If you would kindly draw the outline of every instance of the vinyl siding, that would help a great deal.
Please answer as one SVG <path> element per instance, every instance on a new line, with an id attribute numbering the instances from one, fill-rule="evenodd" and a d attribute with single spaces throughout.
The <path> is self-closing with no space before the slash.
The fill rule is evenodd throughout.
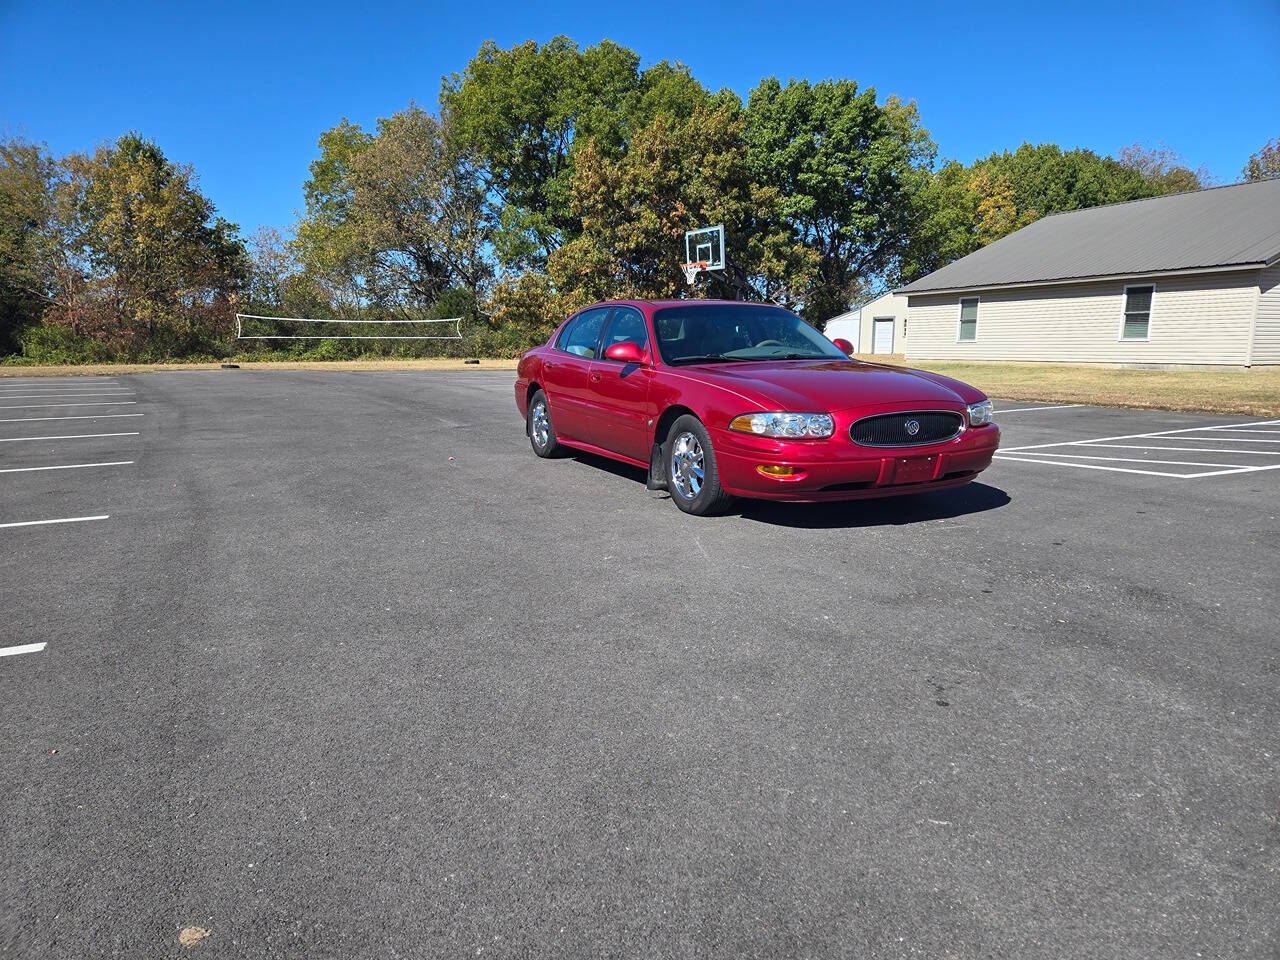
<path id="1" fill-rule="evenodd" d="M 963 296 L 980 296 L 976 341 L 957 342 L 960 294 L 911 294 L 906 360 L 989 360 L 1099 363 L 1206 364 L 1247 365 L 1255 305 L 1258 298 L 1258 270 L 1226 273 L 1109 281 L 975 292 Z M 1148 341 L 1120 340 L 1125 286 L 1155 285 Z"/>
<path id="2" fill-rule="evenodd" d="M 1260 292 L 1253 348 L 1253 363 L 1258 364 L 1280 364 L 1280 261 L 1261 271 Z"/>

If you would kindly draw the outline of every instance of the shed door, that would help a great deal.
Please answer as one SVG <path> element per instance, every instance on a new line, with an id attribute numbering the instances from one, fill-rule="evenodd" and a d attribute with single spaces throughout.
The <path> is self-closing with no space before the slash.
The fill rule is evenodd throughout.
<path id="1" fill-rule="evenodd" d="M 873 335 L 872 352 L 878 354 L 893 354 L 894 322 L 893 318 L 875 318 L 873 328 Z"/>

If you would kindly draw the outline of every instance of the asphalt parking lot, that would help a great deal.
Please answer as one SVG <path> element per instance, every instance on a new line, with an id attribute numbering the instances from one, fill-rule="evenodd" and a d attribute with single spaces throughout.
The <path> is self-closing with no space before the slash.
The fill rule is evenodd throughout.
<path id="1" fill-rule="evenodd" d="M 530 453 L 505 374 L 216 371 L 70 380 L 0 379 L 0 721 L 0 955 L 16 957 L 1275 957 L 1280 896 L 1279 475 L 1280 467 L 1280 424 L 1249 418 L 997 402 L 1005 452 L 975 485 L 941 494 L 828 506 L 746 504 L 727 517 L 695 520 L 644 487 L 642 473 L 588 456 L 543 462 Z"/>

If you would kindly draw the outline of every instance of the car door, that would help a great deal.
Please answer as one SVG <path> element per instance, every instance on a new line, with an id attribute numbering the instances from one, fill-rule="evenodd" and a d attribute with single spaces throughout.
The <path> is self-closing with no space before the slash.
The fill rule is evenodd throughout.
<path id="1" fill-rule="evenodd" d="M 652 352 L 647 324 L 641 312 L 634 307 L 618 306 L 605 326 L 598 360 L 593 360 L 589 377 L 593 398 L 594 421 L 591 428 L 594 438 L 591 442 L 608 450 L 642 461 L 648 462 L 651 445 L 649 423 L 652 414 L 649 397 L 649 386 L 653 375 Z M 634 342 L 649 354 L 649 359 L 644 363 L 625 363 L 609 360 L 603 355 L 608 346 L 623 342 Z"/>
<path id="2" fill-rule="evenodd" d="M 597 353 L 604 324 L 612 308 L 602 307 L 584 310 L 565 325 L 542 366 L 543 387 L 548 397 L 553 427 L 558 435 L 566 439 L 592 443 L 594 402 L 590 382 L 591 364 Z"/>

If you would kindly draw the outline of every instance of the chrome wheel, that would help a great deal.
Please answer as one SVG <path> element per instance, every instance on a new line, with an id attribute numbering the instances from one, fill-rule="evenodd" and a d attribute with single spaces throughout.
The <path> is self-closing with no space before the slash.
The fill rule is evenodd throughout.
<path id="1" fill-rule="evenodd" d="M 686 431 L 677 436 L 673 442 L 670 461 L 670 478 L 672 486 L 680 497 L 686 500 L 692 500 L 697 497 L 702 488 L 705 477 L 705 459 L 703 449 L 697 437 L 691 432 Z"/>
<path id="2" fill-rule="evenodd" d="M 530 412 L 530 432 L 535 444 L 540 448 L 547 446 L 550 438 L 551 427 L 546 404 L 544 400 L 537 400 Z"/>

